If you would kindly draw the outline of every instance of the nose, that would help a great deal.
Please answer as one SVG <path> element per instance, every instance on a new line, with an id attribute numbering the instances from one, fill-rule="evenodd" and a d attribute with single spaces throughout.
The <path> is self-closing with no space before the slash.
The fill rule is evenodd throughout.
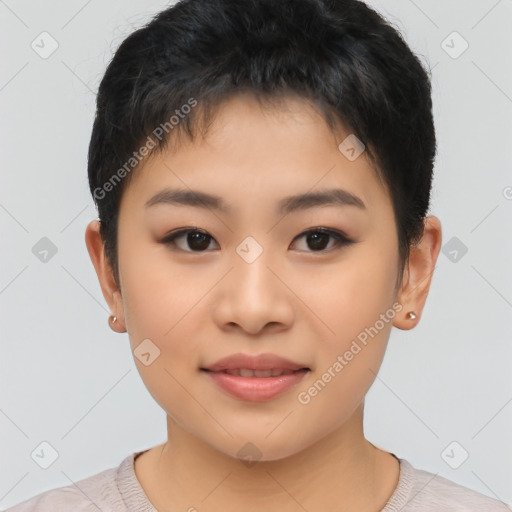
<path id="1" fill-rule="evenodd" d="M 247 333 L 253 335 L 260 334 L 263 329 L 273 332 L 277 332 L 288 329 L 292 325 L 295 313 L 293 305 L 293 295 L 286 283 L 286 279 L 280 274 L 279 269 L 264 252 L 256 260 L 249 263 L 243 259 L 235 260 L 231 270 L 217 287 L 217 295 L 213 312 L 214 320 L 221 329 L 226 330 L 241 329 Z"/>

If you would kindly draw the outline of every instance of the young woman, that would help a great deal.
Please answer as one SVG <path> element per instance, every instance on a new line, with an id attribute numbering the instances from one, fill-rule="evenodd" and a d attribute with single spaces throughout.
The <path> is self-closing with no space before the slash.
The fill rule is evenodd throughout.
<path id="1" fill-rule="evenodd" d="M 420 320 L 441 245 L 441 222 L 428 211 L 436 144 L 428 75 L 399 34 L 368 6 L 356 0 L 184 0 L 157 15 L 148 25 L 129 36 L 118 49 L 101 82 L 89 155 L 89 180 L 100 218 L 87 226 L 86 244 L 111 313 L 109 324 L 114 331 L 128 334 L 138 370 L 148 390 L 167 415 L 168 441 L 145 451 L 130 454 L 119 465 L 64 488 L 47 491 L 11 509 L 15 512 L 80 510 L 149 511 L 359 511 L 502 511 L 507 506 L 438 476 L 413 468 L 407 461 L 373 445 L 363 433 L 364 400 L 382 362 L 392 327 L 412 330 Z"/>

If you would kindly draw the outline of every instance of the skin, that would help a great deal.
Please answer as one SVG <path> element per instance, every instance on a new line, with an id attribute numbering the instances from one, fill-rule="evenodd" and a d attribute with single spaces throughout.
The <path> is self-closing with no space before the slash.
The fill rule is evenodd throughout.
<path id="1" fill-rule="evenodd" d="M 264 109 L 249 95 L 239 95 L 223 103 L 206 137 L 187 141 L 152 156 L 136 171 L 121 200 L 118 231 L 120 291 L 116 285 L 105 255 L 97 221 L 92 221 L 86 228 L 86 244 L 104 295 L 117 322 L 110 327 L 119 332 L 128 332 L 132 351 L 148 337 L 161 353 L 148 367 L 134 359 L 145 385 L 167 415 L 168 441 L 143 453 L 135 462 L 135 473 L 148 498 L 158 510 L 245 511 L 351 510 L 376 511 L 382 509 L 398 484 L 399 461 L 364 438 L 363 427 L 364 398 L 382 362 L 391 328 L 410 329 L 419 323 L 441 244 L 440 219 L 428 215 L 422 242 L 413 247 L 398 290 L 398 238 L 390 196 L 364 154 L 350 162 L 337 148 L 349 131 L 334 136 L 318 113 L 307 102 L 289 98 L 282 105 Z M 296 387 L 267 402 L 248 402 L 229 396 L 198 369 L 237 352 L 252 354 L 270 352 L 307 365 L 311 370 Z M 359 196 L 366 205 L 365 211 L 351 206 L 328 205 L 278 216 L 274 208 L 284 196 L 339 187 Z M 318 380 L 365 328 L 373 325 L 395 303 L 403 307 L 307 405 L 296 398 Z M 232 213 L 181 205 L 159 204 L 146 209 L 143 203 L 164 188 L 188 188 L 221 196 L 232 208 Z M 340 231 L 357 242 L 341 246 L 329 237 L 320 251 L 301 233 L 318 226 Z M 196 227 L 210 234 L 201 253 L 188 244 L 186 235 L 166 245 L 160 241 L 172 231 Z M 264 250 L 256 260 L 248 264 L 235 250 L 247 236 L 252 236 Z M 250 441 L 262 455 L 255 465 L 244 464 L 236 453 Z M 417 319 L 407 319 L 408 311 L 416 311 Z"/>

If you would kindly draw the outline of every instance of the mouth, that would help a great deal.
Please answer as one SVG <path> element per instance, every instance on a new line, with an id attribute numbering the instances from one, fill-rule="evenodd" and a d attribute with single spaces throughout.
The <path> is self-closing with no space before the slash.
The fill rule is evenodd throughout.
<path id="1" fill-rule="evenodd" d="M 207 376 L 210 382 L 216 383 L 217 387 L 232 397 L 251 402 L 264 402 L 279 396 L 297 385 L 307 374 L 311 372 L 311 368 L 303 364 L 292 361 L 277 355 L 268 353 L 253 355 L 238 353 L 224 358 L 209 366 L 200 368 L 201 372 Z"/>
<path id="2" fill-rule="evenodd" d="M 249 368 L 240 368 L 220 370 L 216 371 L 204 368 L 200 368 L 203 371 L 214 373 L 222 373 L 234 376 L 242 377 L 247 378 L 268 378 L 279 377 L 285 375 L 289 375 L 301 372 L 306 372 L 311 370 L 306 367 L 295 370 L 285 369 L 281 368 L 261 369 L 257 370 Z"/>
<path id="3" fill-rule="evenodd" d="M 306 375 L 312 371 L 309 367 L 302 367 L 294 369 L 274 367 L 265 369 L 242 368 L 234 368 L 213 370 L 210 368 L 200 368 L 201 372 L 208 378 L 209 382 L 213 382 L 216 387 L 231 397 L 247 402 L 265 402 L 277 398 L 298 385 Z"/>
<path id="4" fill-rule="evenodd" d="M 274 377 L 300 370 L 311 370 L 306 364 L 301 364 L 278 355 L 269 353 L 264 353 L 256 355 L 237 353 L 225 357 L 210 365 L 201 367 L 201 370 L 216 372 L 227 372 L 230 374 L 245 377 Z"/>

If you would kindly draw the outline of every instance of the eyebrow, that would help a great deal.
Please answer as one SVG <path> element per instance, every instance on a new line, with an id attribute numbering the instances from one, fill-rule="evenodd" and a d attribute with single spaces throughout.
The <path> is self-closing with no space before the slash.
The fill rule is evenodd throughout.
<path id="1" fill-rule="evenodd" d="M 292 212 L 305 210 L 316 207 L 333 205 L 338 206 L 352 206 L 362 210 L 366 210 L 366 206 L 362 199 L 344 189 L 331 189 L 317 192 L 300 194 L 286 197 L 279 201 L 277 208 L 277 214 L 288 214 Z M 144 207 L 147 208 L 159 204 L 182 205 L 215 210 L 230 214 L 231 209 L 221 197 L 203 192 L 189 189 L 171 189 L 167 188 L 160 191 L 146 201 Z"/>

